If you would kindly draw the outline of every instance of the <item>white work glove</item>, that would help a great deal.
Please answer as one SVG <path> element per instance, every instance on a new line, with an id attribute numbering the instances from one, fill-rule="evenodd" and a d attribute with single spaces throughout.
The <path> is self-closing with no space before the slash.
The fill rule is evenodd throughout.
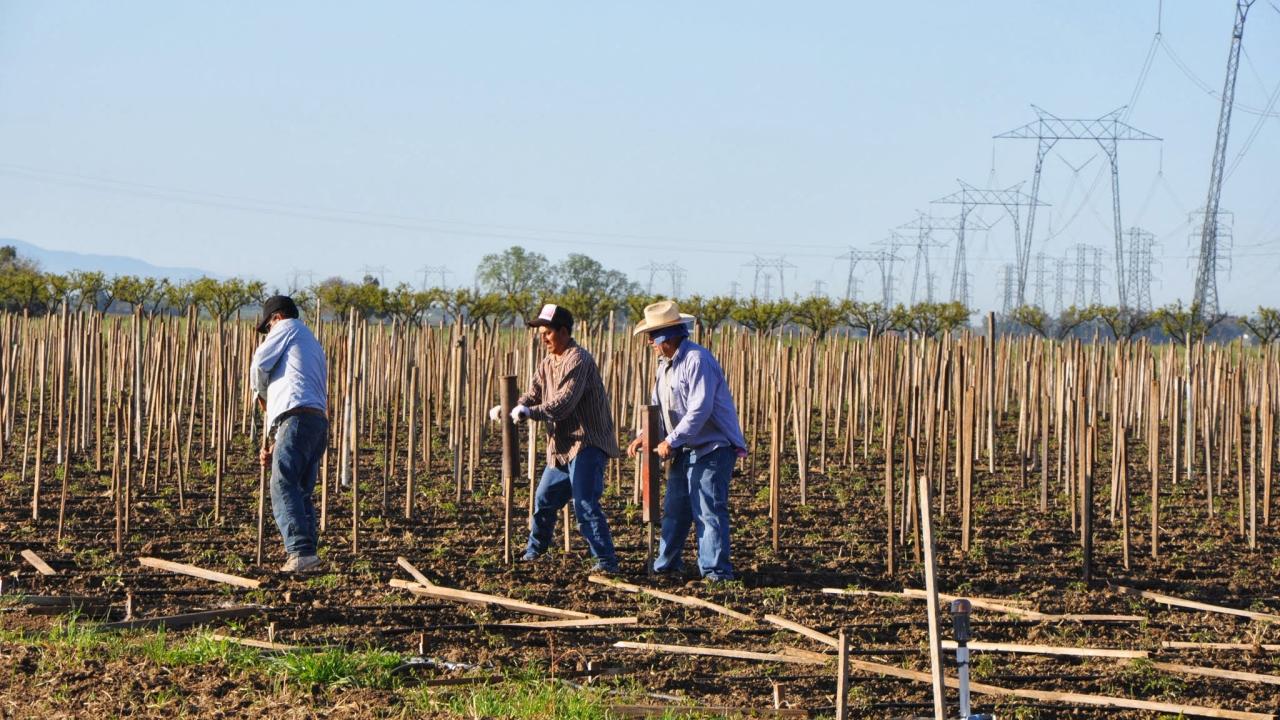
<path id="1" fill-rule="evenodd" d="M 491 421 L 496 422 L 500 420 L 502 415 L 501 410 L 501 405 L 494 405 L 490 410 L 488 414 Z"/>
<path id="2" fill-rule="evenodd" d="M 510 414 L 512 421 L 517 424 L 528 418 L 530 414 L 529 408 L 522 404 L 520 404 L 513 408 Z"/>

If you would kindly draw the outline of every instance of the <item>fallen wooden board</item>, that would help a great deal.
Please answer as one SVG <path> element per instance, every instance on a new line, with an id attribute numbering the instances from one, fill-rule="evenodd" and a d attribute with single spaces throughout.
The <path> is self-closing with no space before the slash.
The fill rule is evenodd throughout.
<path id="1" fill-rule="evenodd" d="M 838 640 L 834 637 L 800 624 L 775 615 L 768 614 L 763 617 L 768 622 L 834 648 L 838 647 Z"/>
<path id="2" fill-rule="evenodd" d="M 542 621 L 522 622 L 513 622 L 497 623 L 501 626 L 551 629 L 619 625 L 633 625 L 638 624 L 638 617 L 630 616 L 626 617 L 616 617 Z"/>
<path id="3" fill-rule="evenodd" d="M 1118 649 L 1026 644 L 970 641 L 967 646 L 971 651 L 1003 652 L 1022 654 L 1055 655 L 1081 657 L 1139 658 L 1146 658 L 1150 656 L 1147 651 Z M 957 649 L 957 643 L 953 640 L 943 640 L 944 649 Z"/>
<path id="4" fill-rule="evenodd" d="M 398 556 L 396 560 L 397 564 L 408 572 L 417 582 L 425 587 L 431 587 L 435 585 L 423 574 L 406 558 L 402 556 Z"/>
<path id="5" fill-rule="evenodd" d="M 437 586 L 425 587 L 418 583 L 392 578 L 389 583 L 391 586 L 408 590 L 416 595 L 473 604 L 494 605 L 519 612 L 562 619 L 598 619 L 597 615 L 575 611 L 558 609 L 494 595 Z"/>
<path id="6" fill-rule="evenodd" d="M 30 605 L 44 607 L 81 606 L 110 606 L 110 600 L 105 598 L 86 596 L 76 596 L 72 595 L 66 596 L 28 595 L 16 593 L 5 597 L 18 604 Z"/>
<path id="7" fill-rule="evenodd" d="M 153 568 L 245 588 L 256 589 L 262 585 L 260 581 L 180 563 L 149 557 L 140 557 L 138 561 L 140 565 Z"/>
<path id="8" fill-rule="evenodd" d="M 1280 615 L 1270 614 L 1215 605 L 1144 590 L 1139 590 L 1125 586 L 1113 585 L 1114 589 L 1120 592 L 1133 595 L 1137 595 L 1157 603 L 1214 613 L 1232 615 L 1270 623 L 1280 623 Z"/>
<path id="9" fill-rule="evenodd" d="M 1140 622 L 1146 618 L 1141 616 L 1109 614 L 1051 614 L 1020 608 L 987 598 L 963 598 L 970 600 L 971 605 L 975 608 L 1012 615 L 1026 620 L 1088 622 Z M 901 593 L 895 592 L 867 590 L 848 590 L 836 588 L 823 588 L 822 592 L 828 594 L 891 597 L 903 597 L 922 600 L 927 599 L 924 590 L 905 588 Z M 943 593 L 939 593 L 940 600 L 953 601 L 963 597 Z"/>
<path id="10" fill-rule="evenodd" d="M 55 576 L 59 573 L 49 566 L 40 556 L 30 549 L 24 549 L 19 554 L 40 573 L 45 576 Z"/>
<path id="11" fill-rule="evenodd" d="M 671 715 L 682 716 L 689 714 L 697 716 L 720 717 L 764 717 L 807 718 L 811 717 L 808 710 L 796 708 L 747 708 L 720 706 L 643 705 L 613 705 L 608 708 L 608 715 L 619 717 L 662 717 Z"/>
<path id="12" fill-rule="evenodd" d="M 970 688 L 972 692 L 991 695 L 1014 697 L 1041 701 L 1143 710 L 1154 712 L 1234 720 L 1275 720 L 1275 714 L 1249 712 L 1164 702 L 1137 700 L 1126 698 L 1066 692 L 1046 691 L 1030 689 L 1012 689 L 980 683 L 972 682 Z M 878 674 L 932 684 L 930 673 L 849 658 L 849 666 Z M 947 676 L 944 683 L 951 688 L 959 688 L 959 679 Z M 820 634 L 835 641 L 833 637 L 810 628 L 810 632 Z"/>
<path id="13" fill-rule="evenodd" d="M 258 649 L 279 652 L 291 652 L 315 650 L 322 650 L 325 648 L 315 648 L 282 644 L 246 638 L 242 638 L 215 633 L 211 633 L 210 638 L 216 641 L 221 641 Z"/>
<path id="14" fill-rule="evenodd" d="M 264 608 L 253 606 L 242 606 L 238 607 L 174 615 L 107 623 L 97 626 L 101 630 L 119 630 L 146 629 L 158 627 L 164 627 L 168 629 L 175 629 L 205 624 L 210 621 L 231 618 L 245 617 L 263 612 Z"/>
<path id="15" fill-rule="evenodd" d="M 1165 649 L 1223 650 L 1262 652 L 1280 652 L 1280 644 L 1227 643 L 1223 642 L 1199 642 L 1165 641 L 1161 643 L 1161 647 Z"/>
<path id="16" fill-rule="evenodd" d="M 679 604 L 707 609 L 746 622 L 755 624 L 756 620 L 750 616 L 710 601 L 690 596 L 685 596 L 636 585 L 598 575 L 590 575 L 588 581 L 628 592 L 644 594 Z"/>
<path id="17" fill-rule="evenodd" d="M 614 647 L 677 654 L 722 657 L 736 659 L 811 665 L 826 665 L 829 661 L 829 657 L 821 660 L 793 655 L 739 650 L 728 648 L 722 648 L 619 641 L 614 643 Z"/>
<path id="18" fill-rule="evenodd" d="M 1280 685 L 1280 676 L 1240 671 L 1236 671 L 1200 666 L 1195 666 L 1158 662 L 1152 662 L 1152 666 L 1165 672 L 1186 674 L 1256 683 L 1275 685 Z"/>

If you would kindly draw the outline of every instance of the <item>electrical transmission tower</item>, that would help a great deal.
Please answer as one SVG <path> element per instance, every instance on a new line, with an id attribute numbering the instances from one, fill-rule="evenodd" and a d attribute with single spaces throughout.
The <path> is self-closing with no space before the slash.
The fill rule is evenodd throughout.
<path id="1" fill-rule="evenodd" d="M 1091 267 L 1092 275 L 1092 283 L 1091 304 L 1098 305 L 1102 304 L 1102 284 L 1103 266 L 1102 257 L 1103 253 L 1101 248 L 1092 247 L 1092 263 Z"/>
<path id="2" fill-rule="evenodd" d="M 1005 264 L 1003 267 L 1003 276 L 1001 285 L 1003 298 L 1002 311 L 1003 315 L 1008 315 L 1016 306 L 1013 304 L 1017 281 L 1016 282 L 1017 266 L 1014 264 Z"/>
<path id="3" fill-rule="evenodd" d="M 811 294 L 816 297 L 825 295 L 825 288 L 826 282 L 820 279 L 814 280 L 814 288 Z"/>
<path id="4" fill-rule="evenodd" d="M 768 272 L 764 272 L 762 276 L 764 283 L 764 293 L 763 300 L 766 302 L 770 302 L 771 298 L 772 282 L 772 273 Z"/>
<path id="5" fill-rule="evenodd" d="M 453 272 L 446 266 L 427 266 L 421 267 L 418 272 L 422 275 L 422 281 L 421 285 L 422 289 L 426 289 L 428 285 L 428 278 L 432 276 L 439 276 L 439 287 L 442 289 L 448 289 L 447 276 Z"/>
<path id="6" fill-rule="evenodd" d="M 365 279 L 371 279 L 375 273 L 378 277 L 378 283 L 379 287 L 385 287 L 385 274 L 390 270 L 385 266 L 378 266 L 364 265 L 361 269 Z"/>
<path id="7" fill-rule="evenodd" d="M 1031 190 L 1032 204 L 1028 214 L 1026 232 L 1018 259 L 1025 277 L 1025 263 L 1031 246 L 1035 219 L 1035 201 L 1038 195 L 1044 158 L 1057 142 L 1064 140 L 1092 140 L 1099 144 L 1110 160 L 1117 287 L 1119 304 L 1122 309 L 1128 307 L 1124 266 L 1123 234 L 1121 221 L 1118 166 L 1118 141 L 1161 140 L 1120 121 L 1125 106 L 1096 119 L 1065 119 L 1059 118 L 1033 105 L 1038 120 L 1013 130 L 993 136 L 998 139 L 1036 139 L 1038 143 Z"/>
<path id="8" fill-rule="evenodd" d="M 1066 258 L 1055 258 L 1054 301 L 1054 312 L 1055 316 L 1060 316 L 1064 309 L 1065 284 L 1066 276 Z"/>
<path id="9" fill-rule="evenodd" d="M 787 261 L 784 255 L 773 258 L 764 258 L 757 255 L 749 262 L 743 264 L 743 266 L 753 268 L 755 272 L 755 280 L 753 286 L 753 297 L 759 297 L 760 281 L 765 270 L 776 270 L 779 283 L 779 297 L 785 300 L 785 270 L 798 267 Z"/>
<path id="10" fill-rule="evenodd" d="M 916 219 L 899 227 L 898 230 L 916 230 L 916 238 L 914 242 L 915 252 L 910 299 L 912 305 L 917 302 L 919 285 L 922 273 L 925 280 L 925 302 L 931 303 L 934 301 L 933 294 L 932 272 L 930 266 L 929 249 L 945 247 L 946 243 L 934 240 L 932 236 L 932 231 L 941 229 L 956 230 L 959 224 L 959 218 L 940 218 L 918 211 Z"/>
<path id="11" fill-rule="evenodd" d="M 1084 244 L 1076 244 L 1074 248 L 1075 254 L 1075 262 L 1073 280 L 1073 307 L 1082 308 L 1087 305 L 1087 284 L 1092 276 L 1090 264 L 1091 247 Z"/>
<path id="12" fill-rule="evenodd" d="M 1237 0 L 1236 14 L 1223 91 L 1203 224 L 1201 232 L 1199 257 L 1191 312 L 1197 319 L 1205 315 L 1216 316 L 1219 310 L 1217 285 L 1218 255 L 1218 214 L 1223 178 L 1228 136 L 1244 28 L 1248 11 L 1255 0 Z"/>
<path id="13" fill-rule="evenodd" d="M 1224 272 L 1229 280 L 1232 267 L 1234 213 L 1219 209 L 1216 218 L 1212 223 L 1212 231 L 1214 235 L 1214 275 L 1216 288 L 1216 278 L 1219 273 Z M 1206 212 L 1202 209 L 1188 214 L 1193 227 L 1202 228 L 1206 222 Z M 1213 317 L 1219 308 L 1204 308 L 1201 312 L 1201 316 Z M 1202 229 L 1192 235 L 1190 239 L 1193 242 L 1204 237 Z"/>
<path id="14" fill-rule="evenodd" d="M 1154 261 L 1152 249 L 1155 244 L 1154 234 L 1132 226 L 1129 230 L 1128 249 L 1129 298 L 1133 310 L 1144 313 L 1152 310 L 1151 289 L 1153 277 L 1152 269 Z"/>
<path id="15" fill-rule="evenodd" d="M 968 306 L 967 266 L 965 268 L 964 229 L 969 212 L 976 206 L 999 206 L 1005 209 L 1012 221 L 1018 270 L 1015 296 L 1017 305 L 1025 305 L 1025 289 L 1029 249 L 1024 247 L 1021 232 L 1022 207 L 1033 208 L 1048 205 L 1020 191 L 1021 183 L 1005 189 L 976 188 L 962 181 L 958 181 L 961 187 L 960 191 L 933 201 L 939 204 L 957 204 L 961 206 L 955 265 L 952 283 L 952 300 L 961 302 Z"/>
<path id="16" fill-rule="evenodd" d="M 884 308 L 892 307 L 893 282 L 892 277 L 893 263 L 900 259 L 890 251 L 870 251 L 851 248 L 849 252 L 838 257 L 838 259 L 849 259 L 849 267 L 846 292 L 846 299 L 855 300 L 857 296 L 857 283 L 854 275 L 854 271 L 859 262 L 866 261 L 876 262 L 880 270 L 882 283 L 882 301 Z"/>
<path id="17" fill-rule="evenodd" d="M 1034 255 L 1034 261 L 1033 302 L 1034 306 L 1042 310 L 1045 309 L 1045 299 L 1046 277 L 1048 273 L 1046 266 L 1047 255 L 1043 252 L 1039 252 Z"/>
<path id="18" fill-rule="evenodd" d="M 649 272 L 649 278 L 647 286 L 647 294 L 654 295 L 654 285 L 656 277 L 661 273 L 666 273 L 670 281 L 672 298 L 680 298 L 683 293 L 683 283 L 687 276 L 687 273 L 677 262 L 663 263 L 652 262 L 638 269 Z"/>

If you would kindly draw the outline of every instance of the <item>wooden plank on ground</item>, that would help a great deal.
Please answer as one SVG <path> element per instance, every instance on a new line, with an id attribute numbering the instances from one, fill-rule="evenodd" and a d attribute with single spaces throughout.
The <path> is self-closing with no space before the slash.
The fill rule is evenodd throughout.
<path id="1" fill-rule="evenodd" d="M 1001 652 L 1021 654 L 1054 655 L 1080 657 L 1127 658 L 1148 658 L 1148 651 L 1105 648 L 1098 648 L 1009 643 L 970 641 L 966 646 L 973 651 Z M 957 648 L 957 643 L 953 640 L 943 640 L 943 648 L 953 650 Z"/>
<path id="2" fill-rule="evenodd" d="M 792 621 L 786 619 L 776 615 L 767 614 L 763 617 L 767 622 L 792 631 L 816 641 L 834 648 L 838 648 L 839 644 L 838 639 L 829 635 Z"/>
<path id="3" fill-rule="evenodd" d="M 1220 606 L 1149 591 L 1136 589 L 1117 585 L 1113 585 L 1113 589 L 1126 594 L 1137 595 L 1157 603 L 1214 613 L 1238 616 L 1269 623 L 1280 623 L 1280 615 L 1271 614 Z"/>
<path id="4" fill-rule="evenodd" d="M 318 648 L 290 645 L 225 635 L 218 633 L 211 633 L 210 638 L 216 641 L 227 642 L 248 647 L 275 652 L 291 652 L 315 650 L 321 650 L 325 648 Z"/>
<path id="5" fill-rule="evenodd" d="M 262 585 L 260 581 L 202 568 L 196 566 L 149 557 L 140 557 L 138 560 L 140 565 L 179 574 L 187 575 L 199 578 L 245 588 L 256 589 Z"/>
<path id="6" fill-rule="evenodd" d="M 644 594 L 679 604 L 707 609 L 746 622 L 755 624 L 756 620 L 750 616 L 710 601 L 691 596 L 685 596 L 645 587 L 598 575 L 592 575 L 587 579 L 591 582 L 615 588 L 626 592 Z"/>
<path id="7" fill-rule="evenodd" d="M 1231 643 L 1227 642 L 1195 642 L 1173 641 L 1163 641 L 1160 646 L 1165 649 L 1217 650 L 1227 650 L 1253 652 L 1280 652 L 1280 644 Z"/>
<path id="8" fill-rule="evenodd" d="M 627 617 L 616 617 L 581 619 L 522 622 L 515 622 L 497 623 L 502 626 L 547 629 L 564 628 L 572 628 L 602 626 L 619 625 L 633 625 L 638 624 L 638 617 L 629 616 Z"/>
<path id="9" fill-rule="evenodd" d="M 1008 604 L 1011 600 L 1000 601 L 988 598 L 964 598 L 969 600 L 974 608 L 1006 614 L 1028 620 L 1037 620 L 1049 622 L 1067 621 L 1080 622 L 1140 622 L 1145 619 L 1141 616 L 1110 614 L 1050 614 L 1021 608 Z M 863 590 L 850 590 L 835 588 L 822 588 L 824 594 L 910 598 L 922 600 L 927 599 L 924 590 L 905 588 L 901 593 L 885 591 Z M 948 602 L 958 599 L 962 596 L 939 593 L 939 598 Z"/>
<path id="10" fill-rule="evenodd" d="M 1046 691 L 1023 688 L 1012 689 L 975 682 L 970 684 L 971 691 L 982 694 L 1013 697 L 1048 702 L 1143 710 L 1153 712 L 1200 717 L 1219 718 L 1225 720 L 1276 720 L 1275 714 L 1232 710 L 1167 702 L 1136 700 L 1127 698 L 1066 692 Z M 921 683 L 932 683 L 931 673 L 850 658 L 848 662 L 851 667 L 886 676 L 911 680 Z M 958 678 L 946 677 L 945 682 L 949 688 L 959 688 Z M 809 629 L 816 634 L 820 631 Z"/>
<path id="11" fill-rule="evenodd" d="M 735 659 L 810 665 L 826 665 L 830 659 L 825 658 L 821 660 L 789 654 L 769 653 L 723 648 L 620 641 L 614 643 L 614 647 L 639 650 L 644 650 L 663 653 L 721 657 Z"/>
<path id="12" fill-rule="evenodd" d="M 425 587 L 430 587 L 435 585 L 423 574 L 406 558 L 402 556 L 398 556 L 396 560 L 398 565 L 409 573 L 417 582 Z"/>
<path id="13" fill-rule="evenodd" d="M 519 612 L 562 619 L 597 619 L 596 615 L 576 611 L 559 609 L 495 595 L 435 586 L 425 587 L 418 583 L 393 578 L 389 581 L 391 586 L 408 590 L 416 595 L 473 604 L 492 605 Z"/>
<path id="14" fill-rule="evenodd" d="M 1260 683 L 1274 685 L 1280 685 L 1280 676 L 1240 671 L 1236 671 L 1200 666 L 1195 666 L 1158 662 L 1153 662 L 1152 666 L 1156 669 L 1171 673 L 1187 674 L 1254 683 Z"/>
<path id="15" fill-rule="evenodd" d="M 718 706 L 650 705 L 613 705 L 608 708 L 608 716 L 626 718 L 679 716 L 690 715 L 701 717 L 768 717 L 791 718 L 811 718 L 808 710 L 797 708 L 750 708 Z"/>
<path id="16" fill-rule="evenodd" d="M 40 556 L 30 549 L 25 549 L 20 552 L 21 557 L 34 567 L 41 575 L 48 576 L 55 576 L 59 573 L 49 566 Z"/>
<path id="17" fill-rule="evenodd" d="M 176 629 L 206 624 L 215 620 L 244 617 L 264 612 L 264 608 L 256 606 L 241 606 L 229 608 L 205 611 L 102 624 L 96 627 L 101 630 L 120 630 L 147 629 L 159 627 L 164 627 L 168 629 Z"/>

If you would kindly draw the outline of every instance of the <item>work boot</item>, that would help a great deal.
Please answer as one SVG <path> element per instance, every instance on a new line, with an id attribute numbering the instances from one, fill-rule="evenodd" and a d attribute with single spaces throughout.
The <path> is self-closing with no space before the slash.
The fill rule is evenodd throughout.
<path id="1" fill-rule="evenodd" d="M 319 571 L 322 561 L 315 555 L 301 555 L 291 553 L 285 563 L 281 566 L 280 571 L 283 573 L 303 573 Z"/>

